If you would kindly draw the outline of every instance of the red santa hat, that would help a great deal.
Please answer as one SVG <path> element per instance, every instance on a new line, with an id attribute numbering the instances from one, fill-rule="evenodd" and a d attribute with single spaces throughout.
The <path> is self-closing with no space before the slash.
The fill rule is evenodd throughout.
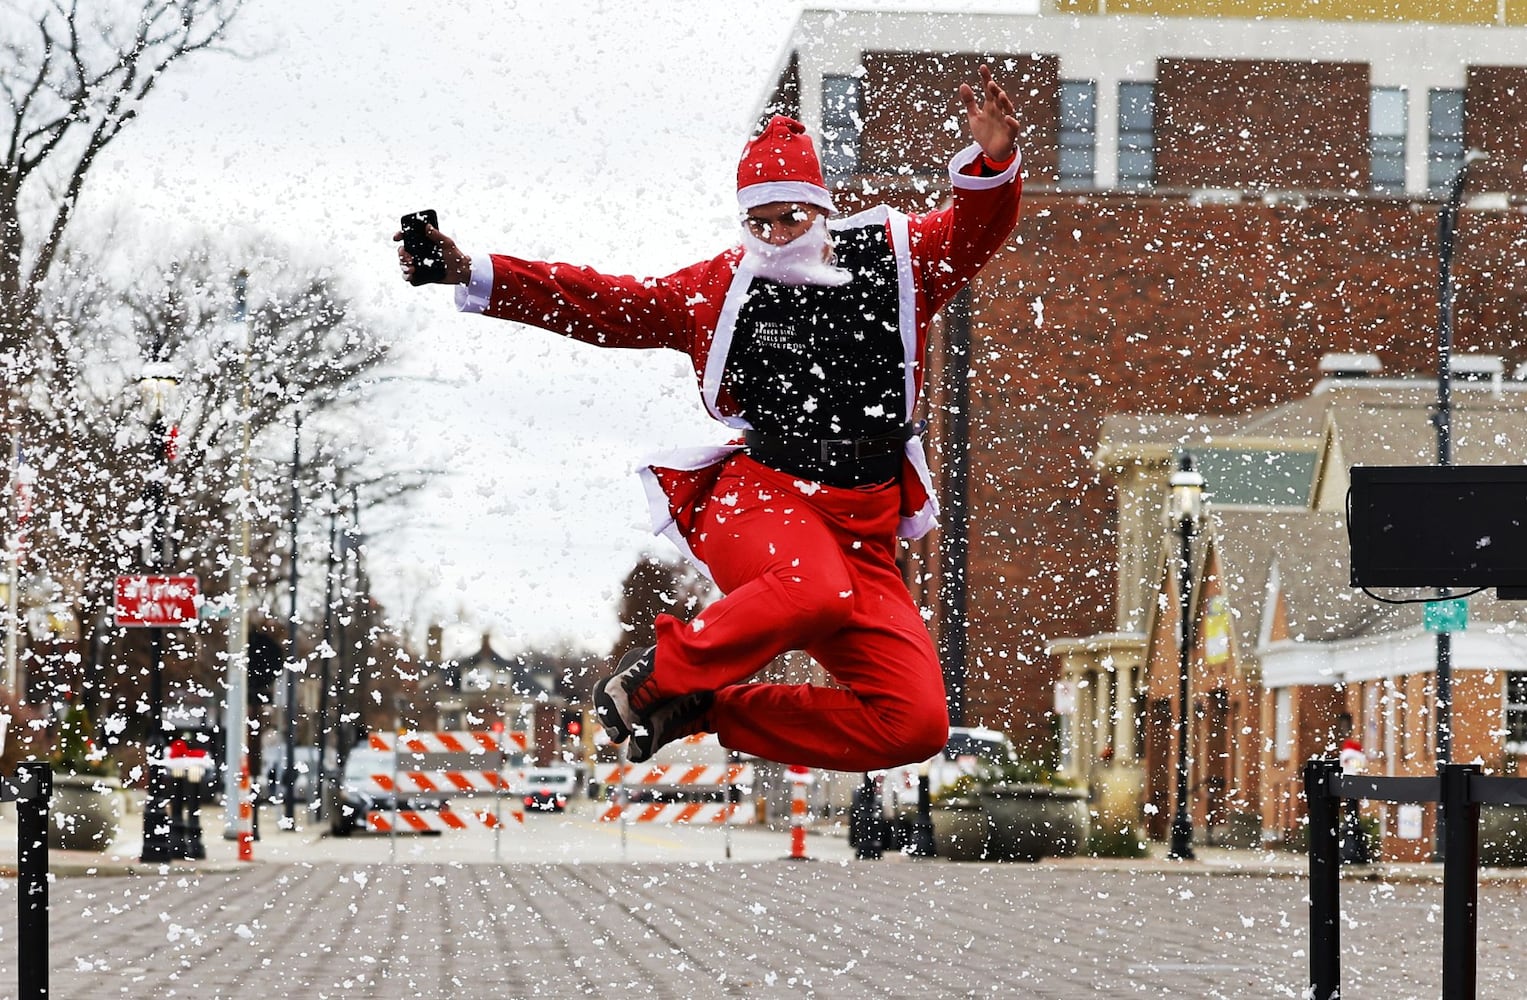
<path id="1" fill-rule="evenodd" d="M 768 122 L 760 134 L 747 144 L 738 166 L 737 182 L 739 207 L 744 211 L 766 203 L 791 202 L 814 205 L 831 212 L 836 210 L 824 180 L 817 153 L 803 125 L 794 119 L 776 115 Z"/>

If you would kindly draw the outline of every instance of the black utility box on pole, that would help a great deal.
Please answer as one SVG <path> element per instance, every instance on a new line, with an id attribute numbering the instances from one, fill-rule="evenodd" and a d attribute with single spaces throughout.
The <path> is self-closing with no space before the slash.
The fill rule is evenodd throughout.
<path id="1" fill-rule="evenodd" d="M 1527 599 L 1527 465 L 1500 466 L 1354 466 L 1350 467 L 1349 526 L 1351 549 L 1351 583 L 1353 587 L 1495 588 L 1502 599 Z"/>

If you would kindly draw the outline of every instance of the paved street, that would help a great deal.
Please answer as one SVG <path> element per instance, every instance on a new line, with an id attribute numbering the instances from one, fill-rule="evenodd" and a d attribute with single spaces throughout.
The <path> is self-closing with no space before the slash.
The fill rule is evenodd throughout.
<path id="1" fill-rule="evenodd" d="M 386 837 L 331 839 L 310 831 L 266 835 L 253 865 L 231 863 L 232 845 L 210 836 L 211 861 L 131 874 L 59 875 L 51 890 L 51 980 L 56 997 L 328 998 L 709 997 L 1299 997 L 1307 975 L 1307 906 L 1296 857 L 1210 851 L 1197 865 L 1086 861 L 1001 865 L 914 860 L 853 861 L 841 837 L 815 834 L 808 841 L 811 862 L 787 862 L 788 834 L 755 828 L 735 829 L 731 862 L 720 830 L 630 830 L 623 863 L 618 830 L 575 815 L 529 817 L 506 864 L 493 864 L 488 833 L 400 839 L 394 864 Z M 1440 993 L 1440 887 L 1409 880 L 1345 882 L 1344 982 L 1351 997 L 1434 998 Z M 1519 959 L 1524 915 L 1523 884 L 1511 881 L 1481 888 L 1480 997 L 1507 999 L 1527 995 Z M 15 989 L 14 879 L 0 882 L 0 996 Z M 73 855 L 57 857 L 59 871 L 83 871 Z M 123 872 L 134 866 L 105 858 L 97 871 Z"/>
<path id="2" fill-rule="evenodd" d="M 950 864 L 899 859 L 887 862 L 612 863 L 516 865 L 298 863 L 257 865 L 239 874 L 61 878 L 52 892 L 51 976 L 58 997 L 646 997 L 810 996 L 823 997 L 1298 997 L 1306 974 L 1303 886 L 1294 879 L 1100 871 L 1063 866 Z M 1349 885 L 1345 981 L 1352 996 L 1435 997 L 1439 993 L 1437 889 L 1415 885 Z M 1482 896 L 1481 997 L 1520 998 L 1522 893 L 1514 887 L 1486 889 Z M 14 955 L 6 947 L 0 982 L 14 983 Z M 0 887 L 0 906 L 13 907 L 14 881 Z"/>

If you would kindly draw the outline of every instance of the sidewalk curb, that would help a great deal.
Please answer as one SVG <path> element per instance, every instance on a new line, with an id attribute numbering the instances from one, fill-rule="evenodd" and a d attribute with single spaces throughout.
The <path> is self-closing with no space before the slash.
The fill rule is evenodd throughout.
<path id="1" fill-rule="evenodd" d="M 171 875 L 196 874 L 231 874 L 246 870 L 260 862 L 208 861 L 145 862 L 109 859 L 94 861 L 57 860 L 50 858 L 48 874 L 53 877 L 95 876 L 99 877 L 148 876 L 164 877 Z M 0 862 L 0 878 L 17 878 L 20 871 L 14 862 Z"/>

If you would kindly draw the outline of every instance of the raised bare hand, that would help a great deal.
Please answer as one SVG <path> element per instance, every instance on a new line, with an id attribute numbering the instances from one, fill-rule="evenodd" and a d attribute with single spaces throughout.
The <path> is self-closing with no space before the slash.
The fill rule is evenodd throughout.
<path id="1" fill-rule="evenodd" d="M 990 159 L 999 162 L 1009 159 L 1016 149 L 1021 126 L 1015 115 L 1015 106 L 1005 91 L 996 83 L 988 66 L 984 64 L 979 67 L 981 82 L 982 98 L 978 100 L 975 88 L 968 84 L 962 84 L 959 90 L 960 99 L 964 105 L 971 134 Z"/>

